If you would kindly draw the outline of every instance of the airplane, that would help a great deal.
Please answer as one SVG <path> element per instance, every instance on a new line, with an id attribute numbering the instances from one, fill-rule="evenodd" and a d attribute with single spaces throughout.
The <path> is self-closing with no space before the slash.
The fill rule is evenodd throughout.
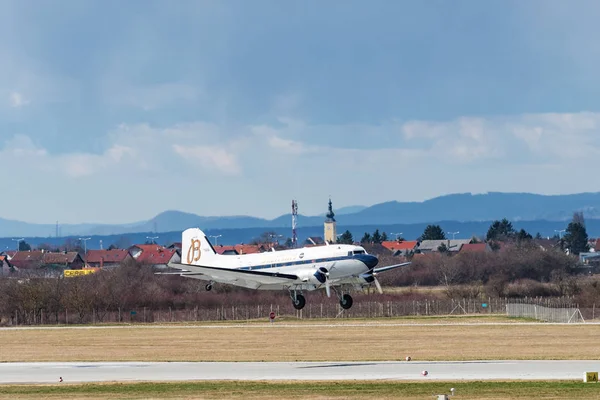
<path id="1" fill-rule="evenodd" d="M 379 260 L 376 256 L 367 253 L 362 246 L 342 244 L 328 244 L 324 246 L 307 247 L 253 254 L 233 255 L 224 255 L 218 254 L 204 233 L 198 228 L 189 228 L 182 232 L 182 252 L 181 263 L 169 262 L 168 267 L 180 270 L 176 272 L 160 272 L 156 274 L 176 275 L 208 281 L 204 289 L 210 291 L 214 283 L 222 283 L 259 290 L 288 290 L 294 307 L 299 310 L 304 308 L 306 301 L 302 291 L 312 291 L 324 288 L 328 297 L 331 297 L 331 289 L 335 292 L 343 309 L 350 309 L 354 301 L 348 292 L 352 289 L 359 290 L 374 283 L 380 294 L 384 293 L 376 277 L 379 273 L 412 264 L 408 262 L 376 268 Z"/>

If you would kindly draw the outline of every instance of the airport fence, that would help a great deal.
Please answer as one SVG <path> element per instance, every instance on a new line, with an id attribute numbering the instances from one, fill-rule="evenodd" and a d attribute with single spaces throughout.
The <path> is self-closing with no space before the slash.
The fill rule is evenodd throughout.
<path id="1" fill-rule="evenodd" d="M 530 318 L 546 322 L 561 323 L 572 323 L 585 322 L 584 316 L 579 307 L 571 302 L 558 299 L 520 299 L 510 301 L 506 306 L 507 315 L 510 317 L 517 317 Z M 595 304 L 592 310 L 592 315 L 589 315 L 589 310 L 585 310 L 587 319 L 595 319 Z"/>
<path id="2" fill-rule="evenodd" d="M 533 318 L 546 321 L 571 322 L 579 322 L 583 319 L 592 319 L 596 317 L 597 311 L 593 308 L 580 310 L 567 299 L 546 300 L 542 299 L 524 299 L 518 300 L 498 298 L 491 298 L 486 300 L 466 299 L 457 300 L 449 299 L 397 301 L 381 301 L 355 300 L 353 307 L 348 310 L 343 310 L 337 301 L 308 302 L 302 310 L 295 310 L 289 301 L 280 304 L 246 305 L 207 307 L 152 309 L 144 307 L 132 309 L 103 310 L 85 309 L 74 310 L 66 309 L 59 312 L 50 312 L 42 308 L 37 313 L 26 313 L 16 310 L 9 315 L 0 316 L 1 324 L 10 326 L 31 325 L 122 323 L 152 323 L 263 320 L 268 321 L 270 312 L 274 312 L 278 319 L 381 318 L 390 318 L 408 316 L 429 316 L 478 315 L 489 314 Z M 576 310 L 580 311 L 578 315 L 574 314 Z"/>

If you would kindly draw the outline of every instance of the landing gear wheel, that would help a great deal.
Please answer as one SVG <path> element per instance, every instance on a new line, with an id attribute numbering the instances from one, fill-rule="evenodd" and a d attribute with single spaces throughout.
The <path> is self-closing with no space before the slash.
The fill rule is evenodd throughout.
<path id="1" fill-rule="evenodd" d="M 341 307 L 344 309 L 348 309 L 352 307 L 353 301 L 352 297 L 348 294 L 344 294 L 341 299 L 340 302 Z"/>
<path id="2" fill-rule="evenodd" d="M 299 294 L 296 295 L 296 301 L 292 300 L 292 303 L 295 309 L 299 310 L 303 308 L 305 305 L 305 299 L 303 295 Z"/>
<path id="3" fill-rule="evenodd" d="M 207 284 L 205 287 L 206 291 L 210 291 L 212 288 L 212 284 Z"/>

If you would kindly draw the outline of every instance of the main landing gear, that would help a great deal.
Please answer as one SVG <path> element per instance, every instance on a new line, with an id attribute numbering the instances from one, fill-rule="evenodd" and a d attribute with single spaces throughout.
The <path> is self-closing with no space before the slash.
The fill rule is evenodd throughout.
<path id="1" fill-rule="evenodd" d="M 290 296 L 292 300 L 292 305 L 293 305 L 295 309 L 299 310 L 303 308 L 304 307 L 306 303 L 305 299 L 303 295 L 294 290 L 295 291 L 290 291 Z"/>
<path id="2" fill-rule="evenodd" d="M 207 284 L 206 283 L 205 290 L 207 291 L 211 291 L 213 283 L 215 282 L 211 281 Z"/>
<path id="3" fill-rule="evenodd" d="M 348 294 L 343 294 L 340 299 L 340 306 L 344 309 L 349 309 L 352 307 L 353 301 L 352 297 Z"/>
<path id="4" fill-rule="evenodd" d="M 292 304 L 296 310 L 300 310 L 305 306 L 306 302 L 305 298 L 302 294 L 295 290 L 290 290 L 290 296 L 292 300 Z M 350 309 L 353 304 L 353 300 L 351 296 L 347 293 L 341 294 L 336 291 L 339 300 L 340 306 L 344 309 Z"/>
<path id="5" fill-rule="evenodd" d="M 340 306 L 344 309 L 349 309 L 353 306 L 353 301 L 352 297 L 348 294 L 343 292 L 343 290 L 338 291 L 335 287 L 332 287 L 339 300 Z"/>

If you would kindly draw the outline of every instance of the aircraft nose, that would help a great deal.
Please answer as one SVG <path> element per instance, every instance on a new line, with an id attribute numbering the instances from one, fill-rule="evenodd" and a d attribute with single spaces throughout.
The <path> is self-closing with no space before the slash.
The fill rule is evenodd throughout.
<path id="1" fill-rule="evenodd" d="M 355 256 L 355 258 L 363 262 L 369 269 L 373 269 L 378 263 L 378 258 L 370 254 L 360 254 Z"/>

